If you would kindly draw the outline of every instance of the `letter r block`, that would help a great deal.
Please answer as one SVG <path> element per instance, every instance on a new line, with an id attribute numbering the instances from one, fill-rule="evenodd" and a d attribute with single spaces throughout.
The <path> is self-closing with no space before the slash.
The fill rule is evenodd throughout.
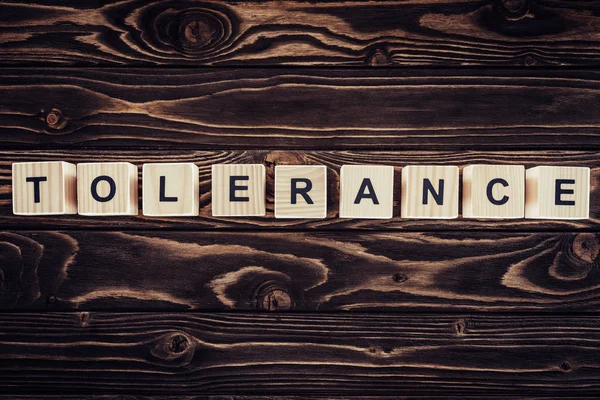
<path id="1" fill-rule="evenodd" d="M 195 216 L 199 215 L 199 168 L 193 163 L 153 163 L 151 164 L 144 164 L 142 169 L 143 213 L 146 216 Z"/>
<path id="2" fill-rule="evenodd" d="M 525 217 L 532 219 L 589 219 L 590 177 L 590 169 L 586 167 L 562 167 L 540 166 L 526 170 L 526 196 Z"/>
<path id="3" fill-rule="evenodd" d="M 402 169 L 401 218 L 440 219 L 453 219 L 458 217 L 459 199 L 459 169 L 455 166 L 407 166 Z"/>
<path id="4" fill-rule="evenodd" d="M 12 168 L 13 214 L 18 215 L 42 215 L 65 214 L 77 214 L 76 183 L 76 165 L 64 162 L 57 161 L 55 162 L 37 162 L 13 163 Z"/>
<path id="5" fill-rule="evenodd" d="M 523 218 L 525 206 L 525 167 L 521 165 L 469 165 L 463 169 L 463 208 L 462 213 L 464 218 Z"/>
<path id="6" fill-rule="evenodd" d="M 113 162 L 111 163 L 83 163 L 77 165 L 77 183 L 78 211 L 79 215 L 94 216 L 127 215 L 138 215 L 138 170 L 136 165 L 123 162 Z"/>
<path id="7" fill-rule="evenodd" d="M 340 218 L 388 219 L 393 217 L 393 197 L 394 175 L 394 167 L 390 166 L 366 165 L 343 165 L 341 168 L 340 179 Z"/>
<path id="8" fill-rule="evenodd" d="M 325 218 L 327 211 L 327 192 L 326 167 L 322 165 L 289 165 L 287 166 L 275 166 L 275 218 Z"/>
<path id="9" fill-rule="evenodd" d="M 224 164 L 220 165 L 212 165 L 212 216 L 264 216 L 266 213 L 265 194 L 266 178 L 265 167 L 261 164 Z"/>

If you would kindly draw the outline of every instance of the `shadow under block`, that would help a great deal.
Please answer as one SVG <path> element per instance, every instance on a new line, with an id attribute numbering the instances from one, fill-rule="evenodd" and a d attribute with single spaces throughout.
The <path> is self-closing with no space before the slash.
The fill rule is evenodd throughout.
<path id="1" fill-rule="evenodd" d="M 309 165 L 303 165 L 295 166 L 292 165 L 288 166 L 275 166 L 275 218 L 325 218 L 327 213 L 327 182 L 326 178 L 327 170 L 325 166 Z"/>
<path id="2" fill-rule="evenodd" d="M 526 196 L 525 217 L 532 219 L 589 219 L 590 177 L 590 167 L 562 167 L 540 166 L 526 170 Z"/>
<path id="3" fill-rule="evenodd" d="M 266 213 L 266 197 L 265 193 L 266 183 L 266 177 L 265 166 L 261 164 L 216 164 L 212 166 L 212 216 L 264 216 Z"/>
<path id="4" fill-rule="evenodd" d="M 76 171 L 76 165 L 65 162 L 57 161 L 55 162 L 29 162 L 12 164 L 12 179 L 13 211 L 14 215 L 38 215 L 77 214 Z"/>
<path id="5" fill-rule="evenodd" d="M 342 165 L 340 175 L 340 209 L 339 214 L 340 218 L 388 219 L 393 217 L 393 205 L 394 167 L 390 166 L 364 165 Z"/>
<path id="6" fill-rule="evenodd" d="M 463 169 L 463 178 L 462 215 L 466 218 L 500 218 L 504 219 L 524 217 L 525 201 L 525 167 L 521 165 L 469 165 Z"/>
<path id="7" fill-rule="evenodd" d="M 83 163 L 77 165 L 77 179 L 78 211 L 79 215 L 98 216 L 121 215 L 138 215 L 138 171 L 137 166 L 130 163 L 120 162 L 112 163 Z"/>
<path id="8" fill-rule="evenodd" d="M 199 216 L 199 168 L 193 163 L 152 163 L 143 165 L 142 174 L 143 205 L 142 210 L 144 216 Z"/>
<path id="9" fill-rule="evenodd" d="M 459 199 L 459 169 L 455 166 L 407 166 L 402 169 L 401 218 L 444 219 L 453 219 L 458 217 Z"/>

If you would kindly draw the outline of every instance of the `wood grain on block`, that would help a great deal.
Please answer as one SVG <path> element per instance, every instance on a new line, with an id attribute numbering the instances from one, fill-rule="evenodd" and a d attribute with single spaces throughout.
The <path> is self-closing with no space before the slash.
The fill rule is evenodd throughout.
<path id="1" fill-rule="evenodd" d="M 402 218 L 445 219 L 458 218 L 459 200 L 459 169 L 455 166 L 406 166 L 402 170 L 401 213 Z"/>
<path id="2" fill-rule="evenodd" d="M 44 215 L 77 214 L 76 169 L 75 164 L 59 161 L 49 161 L 47 162 L 24 162 L 12 164 L 12 194 L 13 214 L 18 215 Z"/>
<path id="3" fill-rule="evenodd" d="M 276 218 L 325 218 L 327 213 L 327 170 L 326 166 L 312 165 L 285 165 L 281 166 L 275 166 L 275 189 L 274 212 Z"/>
<path id="4" fill-rule="evenodd" d="M 264 216 L 266 213 L 266 177 L 265 166 L 262 164 L 216 164 L 211 166 L 212 176 L 212 216 Z"/>
<path id="5" fill-rule="evenodd" d="M 77 165 L 77 177 L 78 211 L 79 215 L 94 216 L 127 215 L 138 215 L 138 175 L 137 166 L 126 162 L 108 162 L 106 163 L 82 163 Z"/>
<path id="6" fill-rule="evenodd" d="M 526 208 L 525 212 L 526 218 L 539 219 L 589 219 L 590 181 L 590 167 L 537 166 L 526 170 Z"/>
<path id="7" fill-rule="evenodd" d="M 340 218 L 388 219 L 393 217 L 394 193 L 394 167 L 390 166 L 374 165 L 342 165 L 340 175 L 340 199 L 339 214 Z"/>
<path id="8" fill-rule="evenodd" d="M 525 203 L 525 167 L 521 165 L 469 165 L 463 169 L 462 215 L 466 218 L 499 218 L 503 219 L 524 217 Z"/>
<path id="9" fill-rule="evenodd" d="M 143 209 L 142 207 L 143 215 L 150 216 L 195 216 L 199 215 L 199 168 L 193 163 L 150 163 L 143 165 L 142 171 Z"/>

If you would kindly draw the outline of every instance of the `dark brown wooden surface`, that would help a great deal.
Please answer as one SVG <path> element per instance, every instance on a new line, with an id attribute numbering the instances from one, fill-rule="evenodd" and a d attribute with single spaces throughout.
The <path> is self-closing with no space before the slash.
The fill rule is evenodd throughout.
<path id="1" fill-rule="evenodd" d="M 479 70 L 251 69 L 22 69 L 0 69 L 0 142 L 3 148 L 144 147 L 208 150 L 221 149 L 362 149 L 465 150 L 600 149 L 600 114 L 597 110 L 600 99 L 600 75 L 597 71 L 574 70 Z"/>
<path id="2" fill-rule="evenodd" d="M 19 65 L 246 65 L 332 65 L 336 66 L 405 65 L 446 66 L 475 65 L 491 66 L 598 65 L 600 60 L 599 7 L 598 2 L 549 0 L 473 1 L 446 0 L 404 1 L 329 1 L 319 2 L 297 1 L 142 1 L 138 0 L 94 2 L 40 0 L 32 2 L 11 2 L 0 5 L 0 64 Z"/>

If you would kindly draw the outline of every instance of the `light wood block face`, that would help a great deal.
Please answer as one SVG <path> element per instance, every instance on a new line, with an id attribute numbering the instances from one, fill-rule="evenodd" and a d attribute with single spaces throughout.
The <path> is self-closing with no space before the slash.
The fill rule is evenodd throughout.
<path id="1" fill-rule="evenodd" d="M 264 216 L 266 213 L 265 197 L 266 176 L 264 164 L 225 164 L 221 165 L 212 165 L 212 216 Z"/>
<path id="2" fill-rule="evenodd" d="M 393 217 L 393 202 L 394 170 L 393 166 L 361 165 L 345 165 L 341 166 L 340 183 L 340 218 L 388 219 Z"/>
<path id="3" fill-rule="evenodd" d="M 138 215 L 138 167 L 129 163 L 119 162 L 112 163 L 83 163 L 77 165 L 77 177 L 78 211 L 79 215 L 96 216 L 125 215 Z"/>
<path id="4" fill-rule="evenodd" d="M 525 167 L 521 165 L 471 165 L 464 168 L 463 173 L 463 218 L 498 218 L 507 219 L 524 217 L 525 203 Z"/>
<path id="5" fill-rule="evenodd" d="M 153 163 L 143 165 L 142 179 L 143 197 L 143 214 L 147 216 L 195 216 L 199 215 L 199 168 L 193 163 Z"/>
<path id="6" fill-rule="evenodd" d="M 526 170 L 526 198 L 525 217 L 532 219 L 589 219 L 590 177 L 590 169 L 586 167 L 562 167 L 540 166 Z"/>
<path id="7" fill-rule="evenodd" d="M 275 166 L 275 218 L 325 218 L 327 211 L 327 196 L 326 167 L 322 166 L 302 165 L 304 166 Z"/>
<path id="8" fill-rule="evenodd" d="M 459 169 L 455 166 L 405 166 L 402 171 L 401 218 L 440 219 L 452 219 L 458 217 L 459 195 Z"/>
<path id="9" fill-rule="evenodd" d="M 43 162 L 13 163 L 12 171 L 13 213 L 17 215 L 44 215 L 77 214 L 76 175 L 76 165 L 64 162 L 57 161 L 55 162 Z"/>

